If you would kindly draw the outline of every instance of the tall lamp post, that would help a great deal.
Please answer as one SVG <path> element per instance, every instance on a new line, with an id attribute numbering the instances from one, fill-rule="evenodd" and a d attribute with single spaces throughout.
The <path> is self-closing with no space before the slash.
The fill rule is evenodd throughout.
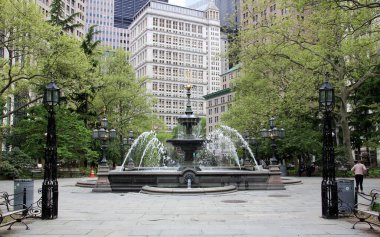
<path id="1" fill-rule="evenodd" d="M 106 117 L 104 117 L 101 121 L 101 125 L 99 129 L 93 129 L 93 137 L 95 140 L 99 140 L 101 142 L 102 158 L 98 166 L 98 174 L 97 172 L 98 179 L 96 184 L 92 191 L 95 192 L 108 192 L 112 191 L 110 185 L 108 177 L 109 169 L 109 167 L 107 163 L 107 158 L 106 156 L 109 144 L 109 141 L 112 140 L 116 139 L 117 135 L 115 129 L 112 129 L 108 130 L 108 121 Z"/>
<path id="2" fill-rule="evenodd" d="M 277 128 L 275 125 L 275 118 L 273 117 L 272 116 L 269 120 L 270 129 L 261 129 L 261 135 L 263 138 L 267 138 L 271 139 L 272 156 L 270 159 L 270 164 L 273 165 L 277 165 L 278 163 L 278 161 L 276 155 L 277 146 L 276 141 L 279 138 L 284 138 L 285 136 L 285 129 L 283 128 Z"/>
<path id="3" fill-rule="evenodd" d="M 323 168 L 322 175 L 323 177 L 321 185 L 322 211 L 322 217 L 328 219 L 338 218 L 338 203 L 337 184 L 335 178 L 335 170 L 334 151 L 332 131 L 332 113 L 334 106 L 335 101 L 334 94 L 334 89 L 332 85 L 328 82 L 324 82 L 319 89 L 319 108 L 324 114 L 323 139 Z"/>
<path id="4" fill-rule="evenodd" d="M 57 151 L 56 128 L 56 124 L 54 107 L 59 103 L 60 95 L 60 90 L 54 82 L 50 82 L 46 87 L 44 93 L 43 102 L 47 109 L 48 113 L 47 138 L 45 153 L 44 178 L 42 185 L 42 211 L 41 215 L 42 219 L 54 219 L 58 217 L 58 192 L 57 169 Z"/>
<path id="5" fill-rule="evenodd" d="M 255 137 L 250 137 L 247 131 L 246 130 L 243 134 L 243 137 L 246 142 L 247 142 L 248 146 L 250 146 L 254 145 L 255 147 L 255 154 L 254 154 L 256 161 L 257 159 L 257 141 Z M 247 148 L 244 148 L 245 154 L 245 160 L 244 165 L 249 164 L 250 164 L 249 157 L 249 152 Z"/>
<path id="6" fill-rule="evenodd" d="M 130 149 L 134 141 L 134 136 L 133 131 L 129 131 L 127 142 L 127 143 L 129 147 L 129 149 Z M 129 156 L 127 167 L 128 169 L 132 169 L 134 168 L 134 164 L 133 160 L 131 156 Z"/>

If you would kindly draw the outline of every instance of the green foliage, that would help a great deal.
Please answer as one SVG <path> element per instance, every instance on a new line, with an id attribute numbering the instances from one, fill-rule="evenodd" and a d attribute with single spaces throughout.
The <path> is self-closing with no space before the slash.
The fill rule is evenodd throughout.
<path id="1" fill-rule="evenodd" d="M 75 161 L 82 161 L 86 160 L 90 162 L 97 159 L 97 153 L 91 150 L 91 130 L 85 128 L 83 121 L 79 120 L 77 115 L 64 109 L 57 109 L 56 119 L 57 129 L 58 159 L 66 162 Z M 23 151 L 35 160 L 42 160 L 44 152 L 46 141 L 45 135 L 47 126 L 47 122 L 46 118 L 47 114 L 46 109 L 42 106 L 34 106 L 29 109 L 27 115 L 15 125 L 12 133 L 9 139 L 11 145 L 20 147 Z"/>
<path id="2" fill-rule="evenodd" d="M 64 6 L 65 8 L 65 2 L 61 0 L 52 0 L 50 7 L 50 18 L 49 22 L 53 25 L 58 26 L 64 31 L 71 31 L 76 28 L 77 28 L 83 25 L 82 24 L 74 22 L 76 17 L 81 13 L 74 13 L 70 15 L 65 18 L 65 11 Z"/>
<path id="3" fill-rule="evenodd" d="M 5 176 L 15 178 L 13 177 L 18 177 L 19 173 L 19 170 L 15 168 L 12 164 L 9 163 L 9 161 L 4 161 L 0 160 L 0 174 Z"/>
<path id="4" fill-rule="evenodd" d="M 373 168 L 369 168 L 367 171 L 368 176 L 367 174 L 367 176 L 371 178 L 379 178 L 380 176 L 380 167 L 371 167 Z"/>
<path id="5" fill-rule="evenodd" d="M 4 49 L 8 56 L 0 58 L 0 97 L 13 93 L 19 89 L 14 86 L 16 82 L 20 84 L 27 81 L 28 85 L 36 79 L 44 76 L 38 63 L 41 59 L 48 46 L 50 41 L 55 39 L 58 29 L 50 25 L 43 20 L 43 16 L 38 7 L 30 1 L 20 0 L 22 1 L 4 0 L 0 0 L 0 8 L 2 13 L 0 15 L 0 48 Z"/>
<path id="6" fill-rule="evenodd" d="M 257 134 L 261 127 L 266 127 L 268 117 L 275 115 L 281 123 L 293 137 L 288 149 L 284 148 L 282 152 L 301 151 L 315 154 L 322 138 L 317 136 L 318 126 L 314 121 L 319 119 L 318 114 L 318 89 L 321 83 L 327 79 L 335 86 L 336 100 L 335 119 L 337 124 L 341 129 L 341 142 L 344 146 L 344 153 L 348 160 L 352 160 L 349 123 L 350 118 L 346 108 L 351 102 L 348 97 L 354 94 L 363 83 L 374 75 L 374 66 L 379 64 L 378 49 L 379 32 L 377 24 L 362 25 L 363 21 L 369 17 L 378 14 L 372 9 L 364 9 L 348 12 L 337 9 L 332 1 L 321 1 L 317 4 L 313 1 L 292 1 L 284 0 L 275 2 L 278 9 L 291 9 L 292 13 L 283 16 L 269 17 L 256 25 L 251 25 L 240 31 L 238 43 L 233 47 L 245 48 L 239 55 L 243 66 L 241 75 L 234 84 L 236 95 L 232 108 L 221 118 L 225 123 L 236 128 L 240 131 L 247 130 Z M 270 1 L 258 1 L 246 1 L 243 7 L 251 9 L 254 5 L 256 13 L 266 9 Z M 310 147 L 314 138 L 319 143 Z M 287 142 L 288 137 L 283 142 Z"/>
<path id="7" fill-rule="evenodd" d="M 133 70 L 127 59 L 126 51 L 118 50 L 116 52 L 105 55 L 100 63 L 102 80 L 98 91 L 94 100 L 94 111 L 101 111 L 105 110 L 106 115 L 109 121 L 122 137 L 127 137 L 128 132 L 131 130 L 138 134 L 151 129 L 153 124 L 158 124 L 156 116 L 152 115 L 151 111 L 153 100 L 147 93 L 144 85 L 146 79 L 142 78 L 136 78 Z"/>
<path id="8" fill-rule="evenodd" d="M 35 160 L 31 159 L 31 157 L 26 154 L 17 147 L 14 147 L 7 155 L 7 156 L 3 159 L 7 161 L 17 169 L 21 171 L 22 170 L 29 169 L 35 167 L 37 164 Z"/>

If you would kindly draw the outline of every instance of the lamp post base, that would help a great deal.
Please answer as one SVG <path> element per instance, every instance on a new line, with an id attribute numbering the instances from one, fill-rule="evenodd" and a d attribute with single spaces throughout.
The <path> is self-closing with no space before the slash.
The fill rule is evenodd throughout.
<path id="1" fill-rule="evenodd" d="M 92 192 L 112 192 L 112 191 L 108 177 L 109 172 L 109 168 L 108 165 L 99 165 L 97 174 L 98 178 L 94 188 L 93 187 Z"/>

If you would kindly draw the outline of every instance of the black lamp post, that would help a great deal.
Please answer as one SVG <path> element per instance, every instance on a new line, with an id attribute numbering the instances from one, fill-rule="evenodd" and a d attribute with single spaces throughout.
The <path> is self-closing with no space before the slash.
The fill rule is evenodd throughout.
<path id="1" fill-rule="evenodd" d="M 335 178 L 335 170 L 334 151 L 332 131 L 332 113 L 334 106 L 335 101 L 334 94 L 334 89 L 332 85 L 328 82 L 324 82 L 319 89 L 319 107 L 322 112 L 324 112 L 323 142 L 323 169 L 322 173 L 323 175 L 323 179 L 321 185 L 322 209 L 322 217 L 327 219 L 338 218 L 338 205 L 337 184 Z"/>
<path id="2" fill-rule="evenodd" d="M 246 130 L 243 134 L 244 141 L 245 140 L 248 144 L 248 146 L 250 146 L 254 145 L 255 147 L 255 154 L 254 154 L 256 161 L 257 159 L 257 152 L 258 148 L 257 147 L 258 143 L 255 137 L 250 137 L 247 131 Z M 248 149 L 244 148 L 245 150 L 245 160 L 246 162 L 249 161 L 249 154 Z"/>
<path id="3" fill-rule="evenodd" d="M 271 159 L 270 157 L 270 164 L 273 165 L 277 165 L 278 163 L 278 161 L 276 157 L 276 152 L 277 148 L 276 141 L 278 138 L 284 138 L 285 136 L 285 129 L 281 128 L 277 128 L 275 125 L 275 118 L 273 117 L 272 116 L 269 120 L 270 129 L 261 129 L 261 136 L 264 138 L 269 138 L 271 139 L 272 157 Z"/>
<path id="4" fill-rule="evenodd" d="M 131 148 L 134 141 L 134 136 L 133 131 L 129 131 L 127 142 L 127 143 L 129 147 L 130 148 Z M 134 167 L 134 163 L 132 157 L 130 156 L 128 160 L 128 164 L 127 165 L 128 169 L 133 169 Z"/>
<path id="5" fill-rule="evenodd" d="M 104 117 L 101 121 L 101 125 L 99 129 L 93 129 L 93 138 L 100 141 L 101 142 L 102 158 L 98 166 L 98 171 L 97 175 L 98 177 L 97 182 L 95 186 L 92 190 L 94 192 L 108 192 L 112 191 L 109 181 L 108 176 L 109 171 L 109 167 L 107 163 L 107 159 L 106 154 L 108 149 L 109 143 L 110 140 L 114 140 L 117 136 L 116 131 L 117 130 L 113 129 L 108 130 L 108 121 L 106 117 Z"/>
<path id="6" fill-rule="evenodd" d="M 45 153 L 44 180 L 42 186 L 42 211 L 41 215 L 42 219 L 53 219 L 57 218 L 58 214 L 58 192 L 57 169 L 57 151 L 56 128 L 55 114 L 54 107 L 59 103 L 60 95 L 60 90 L 54 82 L 50 82 L 46 87 L 44 93 L 43 102 L 47 109 L 48 113 L 47 137 Z"/>
<path id="7" fill-rule="evenodd" d="M 112 129 L 108 130 L 108 121 L 106 117 L 104 117 L 101 121 L 101 127 L 98 129 L 93 129 L 93 138 L 97 140 L 100 140 L 101 144 L 102 156 L 100 163 L 101 166 L 107 166 L 107 159 L 106 154 L 108 147 L 109 144 L 108 143 L 109 141 L 115 139 L 117 135 L 115 129 Z"/>

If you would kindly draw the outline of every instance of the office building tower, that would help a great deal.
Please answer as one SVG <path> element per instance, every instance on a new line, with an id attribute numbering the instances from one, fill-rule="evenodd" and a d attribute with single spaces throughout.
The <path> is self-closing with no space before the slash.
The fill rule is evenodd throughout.
<path id="1" fill-rule="evenodd" d="M 86 33 L 93 24 L 98 26 L 94 29 L 100 32 L 94 35 L 94 41 L 101 40 L 101 45 L 110 47 L 112 49 L 120 48 L 125 50 L 129 50 L 128 45 L 128 30 L 123 28 L 119 28 L 114 26 L 114 4 L 116 0 L 87 0 L 86 9 Z"/>
<path id="2" fill-rule="evenodd" d="M 191 100 L 193 111 L 198 115 L 205 115 L 204 95 L 220 90 L 220 33 L 219 12 L 217 7 L 211 3 L 205 11 L 196 10 L 156 1 L 150 1 L 136 14 L 134 20 L 130 26 L 130 38 L 131 64 L 135 70 L 137 77 L 147 77 L 151 79 L 146 84 L 148 90 L 157 97 L 158 102 L 153 109 L 165 122 L 169 130 L 173 129 L 177 122 L 176 119 L 185 109 L 186 102 L 185 85 L 190 83 L 193 87 Z"/>
<path id="3" fill-rule="evenodd" d="M 207 8 L 210 1 L 214 2 L 217 7 L 218 7 L 220 14 L 220 21 L 221 27 L 235 30 L 237 29 L 239 25 L 240 17 L 239 10 L 240 0 L 187 0 L 185 5 L 190 8 L 200 10 L 204 10 Z"/>
<path id="4" fill-rule="evenodd" d="M 114 6 L 114 26 L 119 28 L 123 28 L 127 29 L 133 20 L 134 15 L 150 0 L 113 0 L 115 1 Z M 157 0 L 164 2 L 168 3 L 168 0 Z"/>
<path id="5" fill-rule="evenodd" d="M 85 10 L 86 0 L 60 0 L 65 3 L 64 4 L 64 17 L 67 17 L 75 13 L 78 13 L 74 20 L 75 24 L 79 23 L 83 25 L 81 26 L 76 28 L 71 32 L 67 32 L 70 34 L 78 38 L 80 38 L 84 36 L 85 32 Z M 50 16 L 50 6 L 53 1 L 54 0 L 35 0 L 39 7 L 40 6 L 43 13 L 48 20 Z"/>

